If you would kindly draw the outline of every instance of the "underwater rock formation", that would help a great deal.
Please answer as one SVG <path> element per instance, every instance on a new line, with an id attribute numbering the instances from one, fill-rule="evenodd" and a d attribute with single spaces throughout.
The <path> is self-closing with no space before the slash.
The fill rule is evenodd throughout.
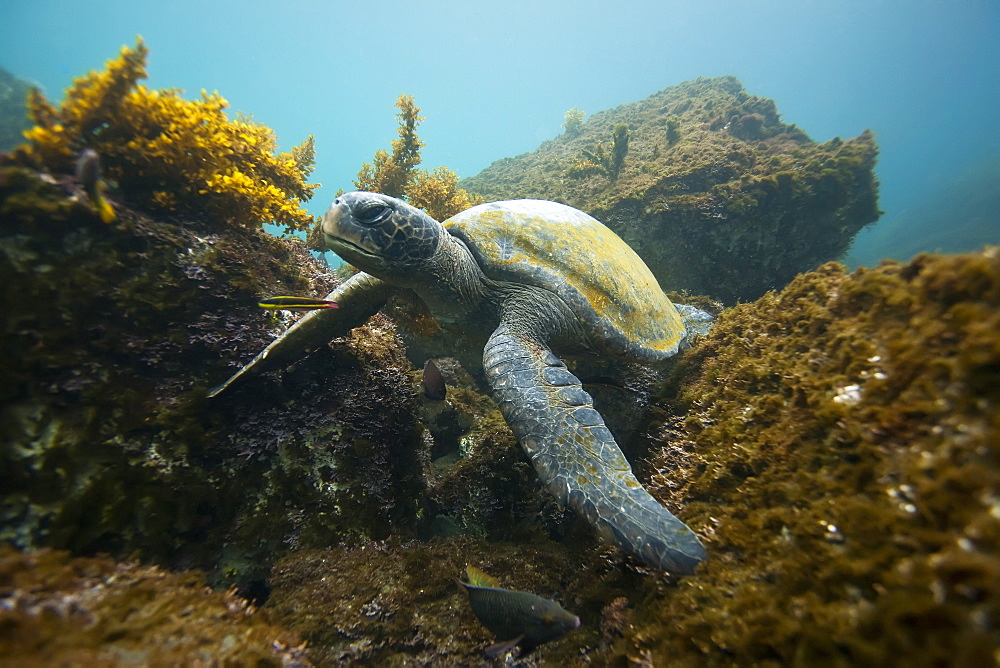
<path id="1" fill-rule="evenodd" d="M 233 592 L 212 592 L 197 573 L 172 574 L 155 567 L 144 567 L 134 563 L 117 563 L 107 558 L 70 558 L 65 552 L 47 551 L 24 555 L 0 543 L 0 654 L 5 665 L 94 666 L 143 665 L 280 665 L 290 668 L 311 665 L 304 655 L 304 644 L 296 634 L 271 624 L 269 618 Z"/>
<path id="2" fill-rule="evenodd" d="M 558 138 L 543 143 L 536 151 L 495 162 L 480 173 L 461 182 L 463 188 L 492 200 L 527 197 L 559 201 L 581 209 L 608 225 L 638 252 L 665 289 L 705 294 L 729 303 L 754 300 L 770 289 L 781 288 L 797 274 L 839 257 L 860 229 L 877 219 L 876 144 L 870 131 L 843 142 L 839 137 L 819 145 L 796 126 L 782 123 L 773 100 L 748 94 L 737 79 L 730 77 L 702 78 L 665 89 L 644 100 L 595 114 Z"/>
<path id="3" fill-rule="evenodd" d="M 500 542 L 529 543 L 537 538 L 560 539 L 578 528 L 585 535 L 587 530 L 572 511 L 562 508 L 541 486 L 533 469 L 495 403 L 454 360 L 445 358 L 442 362 L 448 382 L 447 401 L 424 400 L 419 414 L 427 446 L 423 453 L 423 480 L 426 485 L 421 502 L 423 520 L 418 527 L 418 536 L 423 538 L 465 535 Z"/>
<path id="4" fill-rule="evenodd" d="M 137 551 L 144 560 L 166 565 L 205 568 L 214 582 L 262 583 L 272 558 L 296 545 L 320 545 L 413 530 L 420 481 L 418 455 L 421 445 L 408 366 L 391 324 L 383 318 L 351 333 L 284 375 L 285 384 L 254 385 L 221 400 L 205 401 L 206 388 L 228 374 L 232 364 L 253 357 L 289 320 L 256 308 L 259 297 L 276 294 L 326 294 L 333 278 L 307 254 L 301 242 L 208 220 L 154 218 L 130 208 L 111 195 L 119 220 L 103 224 L 74 177 L 9 166 L 0 168 L 0 301 L 2 308 L 0 467 L 0 537 L 26 549 L 49 545 L 82 554 L 102 552 L 120 556 Z"/>
<path id="5" fill-rule="evenodd" d="M 224 398 L 206 401 L 206 390 L 264 347 L 291 319 L 258 309 L 258 299 L 279 294 L 324 295 L 336 282 L 297 239 L 280 239 L 261 231 L 269 219 L 294 228 L 313 221 L 298 205 L 318 186 L 304 183 L 312 164 L 311 140 L 287 153 L 277 153 L 274 131 L 243 118 L 228 119 L 217 94 L 189 103 L 175 90 L 153 91 L 135 83 L 145 75 L 146 48 L 141 41 L 99 71 L 77 79 L 58 109 L 35 92 L 29 105 L 37 125 L 26 134 L 30 142 L 0 160 L 0 290 L 3 380 L 0 390 L 0 538 L 26 550 L 49 546 L 83 554 L 137 555 L 144 561 L 178 568 L 203 567 L 213 583 L 235 583 L 252 596 L 264 596 L 269 565 L 288 549 L 414 533 L 423 482 L 420 475 L 421 436 L 408 364 L 392 323 L 379 318 L 315 352 L 308 362 L 283 373 L 284 385 L 264 379 Z M 101 218 L 72 170 L 74 157 L 84 146 L 97 151 L 112 185 L 105 193 L 116 216 Z"/>
<path id="6" fill-rule="evenodd" d="M 686 579 L 657 601 L 641 604 L 615 651 L 659 664 L 691 665 L 721 661 L 815 665 L 987 665 L 995 661 L 1000 635 L 996 621 L 1000 616 L 1000 253 L 995 247 L 983 253 L 957 256 L 920 256 L 907 265 L 892 262 L 850 274 L 833 262 L 796 278 L 785 290 L 724 312 L 711 332 L 684 357 L 669 390 L 677 395 L 666 404 L 674 415 L 655 435 L 664 445 L 653 459 L 653 487 L 665 498 L 683 498 L 691 525 L 701 529 L 711 556 L 698 576 Z"/>
<path id="7" fill-rule="evenodd" d="M 466 564 L 478 564 L 493 570 L 503 585 L 561 599 L 566 577 L 576 570 L 576 560 L 560 546 L 540 539 L 533 544 L 490 543 L 476 539 L 461 537 L 421 544 L 371 543 L 352 549 L 302 550 L 276 563 L 272 576 L 273 594 L 266 607 L 272 618 L 307 639 L 307 656 L 318 665 L 440 665 L 459 666 L 496 665 L 482 656 L 494 638 L 475 618 L 455 580 L 465 574 Z M 573 657 L 563 638 L 535 651 L 542 657 Z"/>
<path id="8" fill-rule="evenodd" d="M 211 402 L 206 390 L 250 358 L 291 321 L 255 307 L 262 295 L 325 295 L 335 280 L 295 240 L 274 238 L 225 214 L 169 213 L 146 193 L 109 187 L 116 221 L 104 224 L 68 165 L 41 170 L 30 152 L 0 159 L 0 369 L 0 539 L 28 551 L 49 546 L 207 572 L 210 583 L 237 583 L 248 597 L 265 599 L 265 616 L 248 616 L 243 598 L 206 593 L 199 578 L 101 559 L 72 560 L 52 552 L 0 552 L 1 653 L 39 662 L 100 661 L 109 653 L 154 662 L 302 660 L 295 632 L 308 641 L 307 657 L 317 662 L 475 664 L 492 638 L 469 613 L 453 580 L 473 562 L 511 587 L 558 599 L 582 618 L 582 628 L 532 655 L 537 661 L 623 665 L 990 663 L 1000 643 L 1000 252 L 917 259 L 849 273 L 834 263 L 800 275 L 781 291 L 725 311 L 712 331 L 685 354 L 654 402 L 659 421 L 644 429 L 636 471 L 660 501 L 677 508 L 707 543 L 710 556 L 694 575 L 679 580 L 641 567 L 550 502 L 495 408 L 453 364 L 437 360 L 448 386 L 447 402 L 422 401 L 394 321 L 380 315 L 273 378 L 257 378 Z M 736 300 L 782 283 L 816 247 L 832 251 L 875 211 L 871 136 L 818 146 L 773 116 L 771 102 L 747 96 L 726 77 L 666 90 L 648 114 L 668 106 L 659 152 L 704 150 L 702 171 L 656 172 L 641 107 L 627 106 L 583 123 L 576 145 L 565 141 L 551 181 L 526 177 L 532 187 L 560 186 L 568 199 L 591 187 L 603 193 L 604 216 L 665 271 L 677 266 L 675 285 Z M 598 167 L 566 174 L 587 149 L 597 158 L 617 122 L 630 123 L 617 181 Z M 670 250 L 634 224 L 667 225 L 677 210 L 693 225 Z M 209 642 L 207 654 L 157 654 L 186 633 Z M 645 218 L 614 217 L 657 191 L 665 205 Z M 91 618 L 118 620 L 126 613 L 146 627 L 86 625 Z M 785 203 L 774 218 L 749 216 L 774 197 Z M 748 264 L 767 238 L 774 242 L 757 274 Z M 795 221 L 807 247 L 783 246 Z M 741 271 L 749 292 L 731 287 Z M 205 631 L 183 627 L 185 614 Z M 245 633 L 246 647 L 226 638 Z"/>

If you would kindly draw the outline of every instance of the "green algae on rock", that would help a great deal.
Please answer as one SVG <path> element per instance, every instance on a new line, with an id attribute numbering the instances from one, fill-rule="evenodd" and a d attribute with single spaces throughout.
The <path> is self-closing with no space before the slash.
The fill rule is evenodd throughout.
<path id="1" fill-rule="evenodd" d="M 510 540 L 514 533 L 528 529 L 538 530 L 538 525 L 527 521 L 538 511 L 539 497 L 531 490 L 534 477 L 529 463 L 525 461 L 516 440 L 496 406 L 489 397 L 476 391 L 470 379 L 464 386 L 449 386 L 447 402 L 424 402 L 421 421 L 427 427 L 426 439 L 430 441 L 429 457 L 424 466 L 423 477 L 426 483 L 424 510 L 428 517 L 426 532 L 434 533 L 434 518 L 446 518 L 463 534 L 497 540 Z"/>
<path id="2" fill-rule="evenodd" d="M 491 634 L 475 620 L 453 578 L 464 575 L 467 563 L 477 562 L 504 576 L 504 585 L 555 595 L 565 590 L 565 577 L 577 569 L 573 556 L 558 545 L 540 539 L 532 544 L 491 543 L 466 537 L 415 544 L 392 541 L 365 544 L 351 549 L 303 550 L 288 556 L 275 565 L 272 575 L 273 594 L 265 607 L 272 619 L 302 635 L 308 641 L 307 656 L 318 665 L 441 665 L 464 666 L 494 665 L 483 658 L 483 649 L 493 641 Z M 535 650 L 535 655 L 556 665 L 565 665 L 575 657 L 572 642 L 562 639 Z M 594 632 L 582 629 L 573 632 L 592 637 Z"/>
<path id="3" fill-rule="evenodd" d="M 477 175 L 461 181 L 462 188 L 494 200 L 526 197 L 555 200 L 582 209 L 610 227 L 641 255 L 665 290 L 684 289 L 731 302 L 754 300 L 769 289 L 780 288 L 798 273 L 840 256 L 860 229 L 877 219 L 877 182 L 873 172 L 877 149 L 870 131 L 846 141 L 836 138 L 820 145 L 795 126 L 781 122 L 774 101 L 748 94 L 736 78 L 697 79 L 665 89 L 644 100 L 594 114 L 575 131 L 543 143 L 536 151 L 497 161 Z M 614 136 L 622 136 L 622 124 L 627 125 L 627 151 L 619 138 L 621 161 L 613 154 Z"/>
<path id="4" fill-rule="evenodd" d="M 750 664 L 770 661 L 803 665 L 988 665 L 996 659 L 1000 634 L 1000 448 L 1000 255 L 996 248 L 965 256 L 921 256 L 908 264 L 889 263 L 851 273 L 832 263 L 796 278 L 785 290 L 724 312 L 712 331 L 683 360 L 673 381 L 675 418 L 663 427 L 658 438 L 669 445 L 654 456 L 654 486 L 663 498 L 682 497 L 714 556 L 701 574 L 639 607 L 615 652 L 680 666 L 733 661 Z"/>
<path id="5" fill-rule="evenodd" d="M 198 573 L 174 574 L 133 563 L 116 563 L 108 558 L 71 558 L 64 552 L 45 550 L 24 555 L 0 543 L 0 655 L 5 665 L 79 665 L 102 666 L 133 665 L 211 665 L 308 666 L 303 643 L 295 633 L 269 623 L 267 613 L 259 611 L 233 591 L 212 593 Z"/>
<path id="6" fill-rule="evenodd" d="M 227 401 L 205 403 L 205 389 L 233 358 L 249 357 L 290 321 L 257 308 L 259 297 L 272 294 L 325 294 L 334 283 L 298 241 L 208 220 L 151 218 L 115 200 L 119 221 L 106 226 L 89 204 L 81 186 L 69 175 L 48 175 L 14 165 L 0 167 L 0 286 L 3 382 L 0 433 L 0 537 L 24 549 L 53 546 L 82 554 L 105 552 L 120 557 L 139 551 L 146 562 L 205 569 L 213 582 L 234 582 L 251 589 L 262 586 L 272 560 L 295 545 L 319 545 L 413 531 L 422 485 L 418 457 L 421 447 L 406 359 L 390 322 L 381 319 L 316 352 L 315 363 L 289 372 L 287 385 L 264 394 L 251 387 Z"/>

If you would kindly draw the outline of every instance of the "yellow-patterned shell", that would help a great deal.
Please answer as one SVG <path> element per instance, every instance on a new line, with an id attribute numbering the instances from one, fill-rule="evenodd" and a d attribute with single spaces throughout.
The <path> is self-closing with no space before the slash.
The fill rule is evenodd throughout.
<path id="1" fill-rule="evenodd" d="M 525 199 L 483 204 L 469 209 L 445 221 L 444 225 L 450 233 L 466 242 L 486 274 L 495 279 L 536 285 L 552 290 L 571 306 L 582 320 L 590 325 L 597 339 L 625 353 L 644 359 L 657 359 L 673 355 L 685 334 L 685 327 L 677 310 L 664 294 L 652 273 L 638 255 L 619 237 L 599 221 L 579 210 L 555 202 Z"/>

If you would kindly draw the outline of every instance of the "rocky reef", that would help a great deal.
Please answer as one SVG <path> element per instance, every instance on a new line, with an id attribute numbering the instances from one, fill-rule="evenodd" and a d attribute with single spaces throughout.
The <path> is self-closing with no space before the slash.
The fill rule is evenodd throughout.
<path id="1" fill-rule="evenodd" d="M 0 654 L 5 665 L 98 666 L 139 665 L 244 665 L 297 667 L 311 665 L 304 655 L 304 645 L 296 634 L 267 622 L 269 617 L 232 591 L 213 592 L 196 573 L 174 574 L 132 562 L 117 563 L 108 558 L 71 558 L 64 552 L 46 550 L 25 556 L 0 543 Z"/>
<path id="2" fill-rule="evenodd" d="M 703 664 L 729 661 L 878 662 L 943 656 L 987 660 L 997 648 L 999 497 L 1000 259 L 995 251 L 965 256 L 927 256 L 849 274 L 836 263 L 800 276 L 782 291 L 723 312 L 714 330 L 686 354 L 653 403 L 659 417 L 633 446 L 640 474 L 656 494 L 704 537 L 711 557 L 696 575 L 678 580 L 642 568 L 606 545 L 548 501 L 494 408 L 442 361 L 450 385 L 448 405 L 421 400 L 395 328 L 381 317 L 274 378 L 262 378 L 213 403 L 204 399 L 206 386 L 257 351 L 278 326 L 253 306 L 259 294 L 287 290 L 324 292 L 329 280 L 294 241 L 253 235 L 225 225 L 154 219 L 116 203 L 119 221 L 103 224 L 73 178 L 9 166 L 0 171 L 0 212 L 8 222 L 2 242 L 6 356 L 2 453 L 4 539 L 26 549 L 57 545 L 84 554 L 102 551 L 178 568 L 203 566 L 214 583 L 234 582 L 266 602 L 274 623 L 302 634 L 312 660 L 402 661 L 409 657 L 468 665 L 490 639 L 469 614 L 451 579 L 475 562 L 510 586 L 557 598 L 584 621 L 582 628 L 532 654 L 527 660 Z"/>
<path id="3" fill-rule="evenodd" d="M 461 186 L 490 200 L 526 197 L 556 200 L 584 210 L 609 226 L 634 248 L 654 272 L 664 289 L 710 295 L 727 303 L 755 300 L 768 290 L 785 286 L 795 275 L 841 256 L 859 230 L 877 219 L 876 143 L 870 131 L 852 139 L 815 143 L 799 128 L 781 121 L 774 101 L 747 93 L 737 79 L 729 77 L 695 79 L 663 90 L 643 100 L 598 113 L 582 122 L 576 109 L 562 136 L 543 143 L 536 151 L 497 161 L 477 175 L 463 180 Z"/>
<path id="4" fill-rule="evenodd" d="M 461 537 L 418 544 L 374 543 L 351 549 L 338 548 L 294 553 L 277 564 L 273 574 L 274 594 L 266 607 L 275 621 L 279 621 L 309 640 L 308 656 L 319 665 L 491 665 L 483 658 L 482 649 L 493 641 L 490 635 L 472 615 L 454 578 L 464 572 L 467 563 L 478 564 L 498 574 L 506 585 L 556 594 L 565 588 L 575 560 L 563 547 L 542 539 L 532 544 L 491 543 L 478 539 Z M 567 639 L 549 647 L 563 647 Z"/>
<path id="5" fill-rule="evenodd" d="M 274 154 L 271 131 L 182 100 L 178 91 L 158 92 L 135 86 L 147 53 L 141 43 L 110 62 L 107 71 L 78 79 L 61 109 L 49 108 L 35 96 L 34 114 L 64 122 L 37 125 L 28 135 L 32 142 L 0 160 L 0 266 L 4 378 L 0 388 L 0 476 L 0 537 L 23 549 L 54 547 L 82 554 L 138 555 L 143 561 L 175 568 L 203 567 L 213 583 L 236 583 L 249 595 L 264 595 L 270 565 L 283 549 L 413 533 L 421 487 L 419 454 L 424 444 L 417 421 L 410 369 L 392 324 L 382 318 L 341 338 L 285 378 L 289 385 L 254 386 L 210 402 L 206 390 L 256 353 L 292 320 L 257 308 L 259 298 L 276 294 L 324 295 L 336 281 L 296 238 L 275 238 L 259 228 L 276 195 L 271 180 L 252 170 L 279 164 L 305 196 L 314 187 L 303 182 L 310 153 Z M 65 152 L 97 146 L 113 178 L 106 194 L 117 216 L 109 225 L 102 221 Z M 249 180 L 246 187 L 198 193 L 183 190 L 199 183 L 188 162 L 169 157 L 207 150 L 197 128 L 212 127 L 215 142 L 242 136 L 239 152 L 221 152 L 201 165 L 208 180 L 239 171 Z M 131 119 L 152 133 L 146 155 L 112 148 L 124 129 L 113 123 L 93 123 L 104 115 Z M 116 177 L 128 169 L 128 158 L 156 162 L 159 176 L 148 181 L 156 193 Z M 168 215 L 160 192 L 183 198 Z M 296 201 L 284 191 L 281 205 L 294 207 Z M 139 105 L 119 117 L 123 105 Z"/>
<path id="6" fill-rule="evenodd" d="M 0 239 L 5 379 L 2 388 L 2 537 L 22 547 L 49 546 L 85 553 L 127 554 L 137 549 L 146 560 L 173 566 L 200 566 L 243 585 L 266 576 L 267 557 L 276 545 L 325 544 L 353 535 L 383 537 L 395 523 L 412 524 L 420 483 L 417 457 L 421 447 L 409 368 L 391 324 L 383 318 L 318 352 L 312 362 L 261 393 L 259 385 L 209 403 L 205 390 L 257 352 L 290 322 L 256 308 L 259 297 L 272 294 L 325 294 L 333 281 L 297 241 L 204 221 L 155 219 L 114 202 L 120 218 L 110 226 L 100 221 L 73 177 L 41 175 L 21 167 L 0 168 L 0 214 L 6 222 Z"/>
<path id="7" fill-rule="evenodd" d="M 848 274 L 836 263 L 798 277 L 783 291 L 724 312 L 712 333 L 684 358 L 670 386 L 670 417 L 655 433 L 654 484 L 663 498 L 684 500 L 688 519 L 703 532 L 712 555 L 699 575 L 685 580 L 656 605 L 641 605 L 619 647 L 622 653 L 647 655 L 655 665 L 668 659 L 691 665 L 727 657 L 746 663 L 909 665 L 971 665 L 992 663 L 1000 646 L 1000 505 L 1000 252 L 996 249 L 964 256 L 921 256 L 908 264 L 889 263 Z"/>

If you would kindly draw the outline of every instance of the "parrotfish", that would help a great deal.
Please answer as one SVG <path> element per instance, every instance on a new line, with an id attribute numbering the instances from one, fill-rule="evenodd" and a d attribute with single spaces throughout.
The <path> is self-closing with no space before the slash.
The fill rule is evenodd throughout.
<path id="1" fill-rule="evenodd" d="M 97 207 L 100 218 L 104 223 L 109 224 L 115 220 L 116 216 L 114 210 L 103 194 L 103 185 L 101 181 L 101 168 L 98 154 L 92 149 L 86 148 L 81 153 L 76 162 L 76 176 L 83 186 L 92 202 Z"/>
<path id="2" fill-rule="evenodd" d="M 580 626 L 580 618 L 567 611 L 556 602 L 527 592 L 499 588 L 497 580 L 470 564 L 467 568 L 469 584 L 456 579 L 462 589 L 467 593 L 472 611 L 480 622 L 495 635 L 499 641 L 486 649 L 486 657 L 493 658 L 504 654 L 519 645 L 525 653 L 543 643 L 557 639 Z"/>
<path id="3" fill-rule="evenodd" d="M 337 303 L 332 301 L 305 297 L 285 296 L 278 296 L 261 300 L 257 305 L 262 308 L 276 310 L 308 311 L 310 310 L 338 308 Z"/>

